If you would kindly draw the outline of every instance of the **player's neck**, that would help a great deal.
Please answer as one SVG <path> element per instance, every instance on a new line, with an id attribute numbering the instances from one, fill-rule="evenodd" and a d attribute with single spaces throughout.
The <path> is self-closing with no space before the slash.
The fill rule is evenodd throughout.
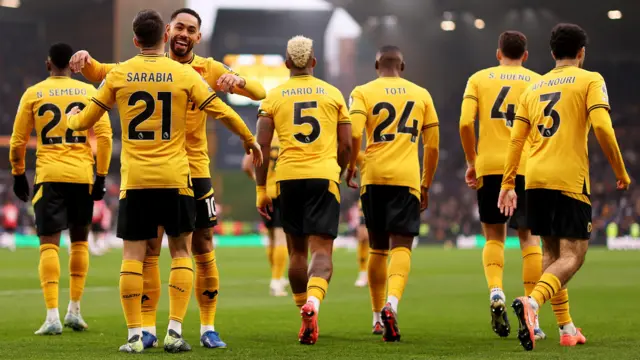
<path id="1" fill-rule="evenodd" d="M 503 66 L 512 66 L 517 67 L 522 66 L 522 60 L 517 60 L 505 58 L 504 58 L 500 60 L 500 65 Z"/>
<path id="2" fill-rule="evenodd" d="M 560 60 L 556 60 L 556 67 L 570 66 L 574 66 L 578 67 L 579 65 L 579 59 L 564 59 Z"/>
<path id="3" fill-rule="evenodd" d="M 290 77 L 309 76 L 313 76 L 313 69 L 290 69 Z"/>
<path id="4" fill-rule="evenodd" d="M 145 55 L 164 55 L 164 44 L 161 46 L 153 48 L 141 48 L 140 50 L 140 54 Z"/>
<path id="5" fill-rule="evenodd" d="M 394 69 L 393 70 L 391 69 L 387 70 L 385 69 L 382 69 L 378 70 L 378 76 L 381 78 L 393 78 L 400 77 L 400 72 Z"/>
<path id="6" fill-rule="evenodd" d="M 52 77 L 69 77 L 71 76 L 71 72 L 70 68 L 68 68 L 63 70 L 55 69 L 50 70 L 49 76 Z"/>
<path id="7" fill-rule="evenodd" d="M 187 54 L 183 56 L 179 56 L 174 53 L 174 52 L 170 50 L 169 53 L 169 57 L 173 60 L 182 63 L 186 63 L 190 61 L 195 55 L 193 51 L 192 51 Z"/>

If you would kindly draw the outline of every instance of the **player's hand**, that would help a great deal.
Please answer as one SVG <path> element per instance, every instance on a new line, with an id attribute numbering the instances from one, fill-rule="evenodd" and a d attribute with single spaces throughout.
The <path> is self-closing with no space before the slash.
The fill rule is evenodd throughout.
<path id="1" fill-rule="evenodd" d="M 517 207 L 517 196 L 515 190 L 511 189 L 501 189 L 499 196 L 498 202 L 497 206 L 499 207 L 502 214 L 506 216 L 513 216 L 514 211 Z"/>
<path id="2" fill-rule="evenodd" d="M 78 114 L 81 111 L 78 106 L 74 106 L 66 115 L 67 117 L 67 120 L 70 116 Z"/>
<path id="3" fill-rule="evenodd" d="M 85 50 L 80 50 L 73 55 L 70 60 L 69 63 L 71 69 L 74 73 L 78 73 L 83 69 L 85 65 L 91 63 L 92 58 L 89 53 Z"/>
<path id="4" fill-rule="evenodd" d="M 24 202 L 27 202 L 29 198 L 29 184 L 25 174 L 20 175 L 14 175 L 14 182 L 13 189 L 14 193 L 18 198 Z"/>
<path id="5" fill-rule="evenodd" d="M 222 91 L 228 93 L 233 93 L 233 90 L 235 87 L 242 88 L 246 85 L 246 80 L 241 77 L 230 73 L 226 73 L 219 77 L 217 83 L 217 87 Z"/>
<path id="6" fill-rule="evenodd" d="M 97 175 L 94 182 L 91 195 L 93 200 L 96 201 L 102 200 L 106 193 L 105 178 L 106 177 Z"/>
<path id="7" fill-rule="evenodd" d="M 244 143 L 245 153 L 248 155 L 252 155 L 253 159 L 253 163 L 255 167 L 258 167 L 262 165 L 263 161 L 263 157 L 260 145 L 257 142 L 254 141 L 250 142 Z"/>
<path id="8" fill-rule="evenodd" d="M 616 185 L 617 190 L 621 190 L 624 191 L 628 190 L 630 183 L 629 179 L 625 179 L 623 180 L 617 180 Z"/>
<path id="9" fill-rule="evenodd" d="M 428 188 L 423 186 L 421 188 L 420 211 L 422 212 L 428 208 L 429 199 L 428 194 Z"/>
<path id="10" fill-rule="evenodd" d="M 259 213 L 268 220 L 272 220 L 270 214 L 273 213 L 273 206 L 272 199 L 266 194 L 266 190 L 265 186 L 256 186 L 256 207 Z"/>
<path id="11" fill-rule="evenodd" d="M 347 170 L 346 179 L 348 187 L 356 189 L 358 188 L 358 184 L 352 180 L 357 177 L 358 167 L 350 168 L 350 166 Z"/>
<path id="12" fill-rule="evenodd" d="M 477 183 L 476 170 L 474 166 L 468 166 L 468 167 L 465 174 L 465 181 L 468 187 L 472 189 L 477 189 Z"/>

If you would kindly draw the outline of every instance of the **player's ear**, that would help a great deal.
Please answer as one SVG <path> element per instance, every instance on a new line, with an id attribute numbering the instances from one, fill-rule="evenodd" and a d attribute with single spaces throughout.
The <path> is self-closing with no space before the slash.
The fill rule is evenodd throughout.
<path id="1" fill-rule="evenodd" d="M 202 35 L 200 31 L 198 31 L 197 40 L 196 39 L 195 44 L 199 44 L 202 37 Z"/>
<path id="2" fill-rule="evenodd" d="M 400 66 L 400 70 L 403 72 L 405 69 L 405 62 L 403 61 Z"/>
<path id="3" fill-rule="evenodd" d="M 555 54 L 554 56 L 553 51 L 551 51 L 551 55 L 555 62 L 556 59 Z"/>
<path id="4" fill-rule="evenodd" d="M 379 61 L 376 60 L 375 65 L 375 69 L 378 70 L 379 68 Z"/>
<path id="5" fill-rule="evenodd" d="M 501 51 L 502 50 L 498 49 L 496 51 L 496 59 L 500 62 L 502 60 L 502 56 L 503 56 Z"/>
<path id="6" fill-rule="evenodd" d="M 141 47 L 138 41 L 134 35 L 133 40 L 133 42 L 136 47 L 141 48 Z"/>
<path id="7" fill-rule="evenodd" d="M 49 59 L 47 59 L 45 63 L 47 68 L 47 71 L 51 71 L 51 63 Z"/>
<path id="8" fill-rule="evenodd" d="M 315 68 L 315 67 L 317 63 L 317 60 L 314 56 L 312 59 L 311 67 L 314 68 Z"/>
<path id="9" fill-rule="evenodd" d="M 586 47 L 583 46 L 580 50 L 578 54 L 578 57 L 584 59 L 584 58 L 586 55 Z"/>
<path id="10" fill-rule="evenodd" d="M 168 41 L 168 34 L 166 31 L 163 36 L 163 43 L 167 43 Z"/>
<path id="11" fill-rule="evenodd" d="M 522 57 L 522 61 L 523 63 L 527 61 L 528 57 L 528 51 L 525 51 Z"/>
<path id="12" fill-rule="evenodd" d="M 291 69 L 292 68 L 292 64 L 290 59 L 286 59 L 285 61 L 285 65 L 287 69 Z"/>

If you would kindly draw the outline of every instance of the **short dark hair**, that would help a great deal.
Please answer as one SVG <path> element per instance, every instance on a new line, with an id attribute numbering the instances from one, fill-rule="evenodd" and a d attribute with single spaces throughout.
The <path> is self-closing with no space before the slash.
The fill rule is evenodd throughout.
<path id="1" fill-rule="evenodd" d="M 402 54 L 401 50 L 398 46 L 392 45 L 385 45 L 380 47 L 378 51 L 380 57 L 378 61 L 381 67 L 386 68 L 394 68 L 398 66 L 402 63 L 402 57 L 401 59 Z"/>
<path id="2" fill-rule="evenodd" d="M 69 66 L 69 62 L 73 54 L 73 50 L 71 46 L 65 43 L 55 43 L 50 47 L 49 52 L 49 58 L 52 64 L 59 69 L 64 69 Z"/>
<path id="3" fill-rule="evenodd" d="M 503 55 L 510 59 L 516 60 L 522 58 L 527 49 L 527 39 L 525 35 L 521 32 L 509 30 L 502 33 L 499 37 L 499 41 L 498 46 L 501 51 Z"/>
<path id="4" fill-rule="evenodd" d="M 556 60 L 569 59 L 575 59 L 582 48 L 588 45 L 588 37 L 586 32 L 579 26 L 575 24 L 565 23 L 560 23 L 553 28 L 550 41 L 550 46 L 553 54 Z"/>
<path id="5" fill-rule="evenodd" d="M 161 40 L 165 31 L 164 27 L 164 23 L 160 15 L 157 11 L 149 9 L 139 11 L 133 21 L 133 31 L 139 44 L 145 48 L 155 47 Z"/>
<path id="6" fill-rule="evenodd" d="M 173 21 L 179 14 L 184 13 L 194 16 L 197 20 L 198 24 L 198 28 L 199 26 L 200 28 L 202 21 L 198 13 L 192 9 L 188 8 L 180 8 L 172 13 L 171 17 L 171 21 Z"/>

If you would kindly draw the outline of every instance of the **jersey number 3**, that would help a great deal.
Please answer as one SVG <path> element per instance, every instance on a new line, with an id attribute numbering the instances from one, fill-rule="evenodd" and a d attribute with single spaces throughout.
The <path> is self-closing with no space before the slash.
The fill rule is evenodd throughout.
<path id="1" fill-rule="evenodd" d="M 537 127 L 540 133 L 544 137 L 551 137 L 557 132 L 560 125 L 560 116 L 558 112 L 553 108 L 557 104 L 561 97 L 561 92 L 554 92 L 540 95 L 540 102 L 549 102 L 544 109 L 543 113 L 545 117 L 552 117 L 552 125 L 547 128 L 542 124 L 538 124 Z"/>
<path id="2" fill-rule="evenodd" d="M 513 122 L 515 118 L 516 113 L 514 104 L 507 104 L 506 109 L 508 110 L 505 112 L 499 111 L 510 90 L 512 86 L 505 86 L 501 88 L 501 89 L 495 101 L 491 110 L 491 119 L 501 120 L 505 120 L 505 125 L 508 127 L 513 127 Z"/>
<path id="3" fill-rule="evenodd" d="M 146 91 L 137 91 L 131 95 L 128 101 L 128 106 L 134 106 L 137 102 L 141 101 L 145 102 L 145 107 L 143 111 L 132 119 L 128 127 L 128 136 L 129 140 L 155 140 L 155 131 L 151 130 L 136 130 L 137 126 L 151 117 L 155 111 L 155 105 L 156 105 L 154 97 Z M 172 94 L 169 92 L 158 92 L 158 100 L 162 102 L 162 115 L 161 128 L 162 140 L 171 140 L 171 106 Z"/>

